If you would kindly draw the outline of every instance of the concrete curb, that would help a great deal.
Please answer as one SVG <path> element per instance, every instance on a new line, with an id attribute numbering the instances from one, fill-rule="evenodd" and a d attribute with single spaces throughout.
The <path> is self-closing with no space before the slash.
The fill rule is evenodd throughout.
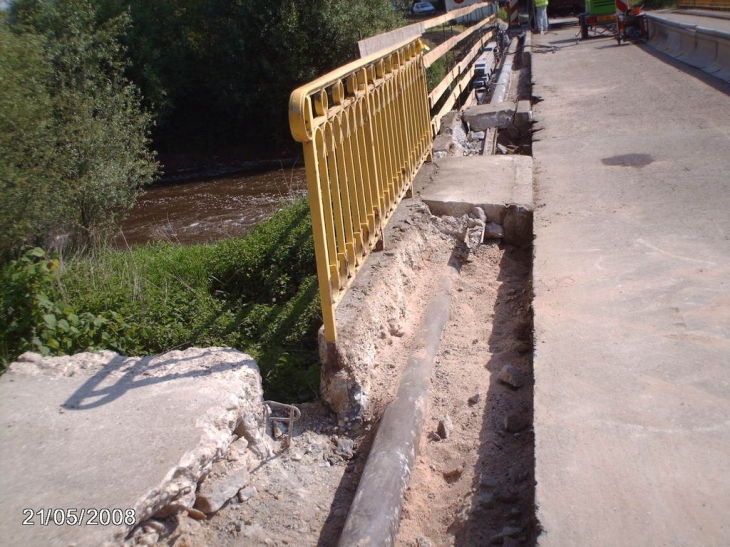
<path id="1" fill-rule="evenodd" d="M 416 457 L 426 411 L 427 397 L 434 357 L 439 347 L 441 334 L 449 317 L 451 300 L 451 265 L 450 271 L 441 278 L 437 292 L 428 305 L 414 345 L 415 349 L 409 357 L 395 400 L 389 404 L 381 421 L 351 508 L 338 544 L 340 547 L 367 546 L 392 546 L 397 533 L 404 495 Z"/>

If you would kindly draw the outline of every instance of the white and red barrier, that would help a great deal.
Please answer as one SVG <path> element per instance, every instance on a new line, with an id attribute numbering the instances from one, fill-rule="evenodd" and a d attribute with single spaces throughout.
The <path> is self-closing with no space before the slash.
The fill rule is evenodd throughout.
<path id="1" fill-rule="evenodd" d="M 518 0 L 509 0 L 507 6 L 509 18 L 509 26 L 511 27 L 520 25 L 519 20 L 519 4 Z"/>

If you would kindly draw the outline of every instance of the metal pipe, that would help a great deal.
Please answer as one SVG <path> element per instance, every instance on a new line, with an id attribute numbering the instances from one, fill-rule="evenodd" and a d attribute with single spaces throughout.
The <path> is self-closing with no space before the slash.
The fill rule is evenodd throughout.
<path id="1" fill-rule="evenodd" d="M 388 406 L 382 418 L 338 545 L 342 547 L 351 547 L 356 545 L 386 547 L 393 545 L 397 533 L 404 496 L 417 453 L 427 406 L 428 392 L 434 359 L 440 344 L 440 337 L 450 312 L 451 298 L 451 280 L 454 268 L 449 266 L 449 272 L 441 278 L 437 292 L 428 305 L 405 369 L 403 373 L 396 398 Z"/>

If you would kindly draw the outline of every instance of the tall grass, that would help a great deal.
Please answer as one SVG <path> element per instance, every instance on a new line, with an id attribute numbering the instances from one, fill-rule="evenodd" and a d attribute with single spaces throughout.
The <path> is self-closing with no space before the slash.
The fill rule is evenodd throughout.
<path id="1" fill-rule="evenodd" d="M 132 327 L 123 333 L 129 339 L 108 341 L 107 347 L 114 350 L 120 345 L 137 348 L 138 354 L 153 354 L 195 346 L 226 346 L 248 352 L 256 358 L 261 369 L 267 397 L 285 401 L 303 401 L 317 397 L 319 372 L 316 336 L 321 320 L 310 219 L 306 201 L 298 200 L 249 232 L 246 236 L 210 244 L 185 247 L 171 243 L 157 243 L 122 251 L 103 249 L 61 260 L 58 274 L 53 276 L 44 291 L 59 308 L 96 317 L 112 312 Z M 12 350 L 6 350 L 5 360 L 16 358 L 18 352 L 33 348 L 32 339 Z M 35 326 L 35 332 L 48 326 Z"/>

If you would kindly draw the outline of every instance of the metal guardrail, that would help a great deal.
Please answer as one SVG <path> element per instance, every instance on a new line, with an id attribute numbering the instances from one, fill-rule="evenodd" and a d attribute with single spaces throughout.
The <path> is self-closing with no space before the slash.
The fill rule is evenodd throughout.
<path id="1" fill-rule="evenodd" d="M 437 99 L 433 93 L 429 96 L 426 80 L 426 66 L 478 30 L 484 32 L 488 23 L 497 21 L 494 15 L 489 15 L 453 39 L 436 55 L 431 51 L 427 64 L 422 53 L 424 47 L 419 37 L 410 37 L 392 46 L 344 66 L 294 91 L 289 102 L 289 121 L 293 137 L 303 145 L 325 335 L 327 343 L 337 342 L 335 309 L 369 253 L 381 243 L 383 231 L 398 204 L 408 191 L 421 165 L 431 154 L 432 138 L 443 110 L 452 108 L 459 92 L 467 89 L 470 76 L 468 65 L 491 33 L 483 33 L 466 57 L 437 88 L 444 94 L 449 94 L 439 112 L 432 120 L 431 109 Z M 453 11 L 439 18 L 444 20 L 485 9 L 485 4 Z"/>
<path id="2" fill-rule="evenodd" d="M 289 117 L 292 136 L 303 145 L 326 342 L 336 343 L 335 308 L 368 254 L 381 240 L 383 231 L 397 205 L 407 192 L 421 165 L 431 153 L 431 135 L 425 71 L 421 53 L 423 47 L 419 39 L 398 45 L 386 54 L 375 54 L 349 64 L 295 90 L 290 98 Z"/>
<path id="3" fill-rule="evenodd" d="M 671 21 L 656 15 L 648 14 L 649 34 L 649 44 L 678 60 L 700 69 L 709 74 L 730 83 L 730 33 L 706 28 L 696 25 Z"/>

